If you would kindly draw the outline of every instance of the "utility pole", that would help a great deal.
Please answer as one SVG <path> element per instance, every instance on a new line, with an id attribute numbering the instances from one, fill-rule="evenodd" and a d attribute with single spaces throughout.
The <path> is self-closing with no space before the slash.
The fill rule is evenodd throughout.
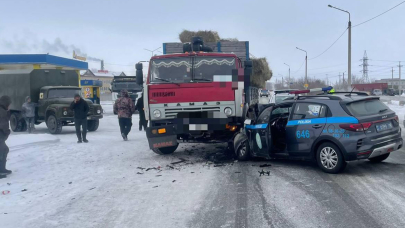
<path id="1" fill-rule="evenodd" d="M 342 11 L 349 14 L 348 31 L 348 83 L 351 88 L 351 76 L 352 78 L 351 69 L 351 25 L 350 12 L 347 11 L 333 6 L 332 5 L 328 5 L 328 7 L 336 9 L 340 11 Z"/>
<path id="2" fill-rule="evenodd" d="M 402 91 L 401 81 L 401 67 L 404 65 L 401 65 L 401 61 L 399 61 L 399 66 L 398 64 L 399 70 L 399 78 L 398 85 L 398 89 L 400 93 L 401 95 L 402 93 L 401 89 Z"/>
<path id="3" fill-rule="evenodd" d="M 340 72 L 339 73 L 338 78 L 339 76 L 339 84 L 341 84 L 341 76 L 342 76 Z"/>
<path id="4" fill-rule="evenodd" d="M 296 47 L 297 49 L 302 51 L 306 53 L 305 60 L 305 85 L 308 85 L 307 72 L 307 51 L 304 50 L 297 47 Z M 306 89 L 309 87 L 305 86 Z"/>
<path id="5" fill-rule="evenodd" d="M 391 86 L 393 90 L 394 88 L 394 75 L 393 77 L 394 72 L 394 68 L 392 66 L 392 77 Z"/>
<path id="6" fill-rule="evenodd" d="M 160 46 L 159 48 L 157 48 L 153 50 L 151 50 L 144 48 L 144 50 L 151 52 L 151 53 L 153 57 L 154 52 L 161 48 Z"/>
<path id="7" fill-rule="evenodd" d="M 283 63 L 289 67 L 289 71 L 288 80 L 288 88 L 290 89 L 291 84 L 290 71 L 290 66 L 288 65 L 289 64 Z"/>
<path id="8" fill-rule="evenodd" d="M 345 82 L 344 75 L 344 71 L 343 74 L 342 79 L 343 81 L 343 85 Z"/>

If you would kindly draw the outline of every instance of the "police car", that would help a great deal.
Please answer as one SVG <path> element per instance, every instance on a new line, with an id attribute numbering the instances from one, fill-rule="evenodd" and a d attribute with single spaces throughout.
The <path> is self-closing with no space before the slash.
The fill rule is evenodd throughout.
<path id="1" fill-rule="evenodd" d="M 254 120 L 247 119 L 243 130 L 235 136 L 234 141 L 235 153 L 239 160 L 246 160 L 250 157 L 256 157 L 274 158 L 285 157 L 301 159 L 315 160 L 320 168 L 327 173 L 338 173 L 346 167 L 346 162 L 361 159 L 367 159 L 373 162 L 380 162 L 386 159 L 392 152 L 401 148 L 403 144 L 398 116 L 377 98 L 363 93 L 352 93 L 348 92 L 310 96 L 296 96 L 277 104 L 269 104 L 263 108 Z M 297 95 L 312 92 L 316 90 L 305 90 L 301 91 L 291 91 L 290 94 Z M 331 87 L 321 89 L 327 92 Z"/>

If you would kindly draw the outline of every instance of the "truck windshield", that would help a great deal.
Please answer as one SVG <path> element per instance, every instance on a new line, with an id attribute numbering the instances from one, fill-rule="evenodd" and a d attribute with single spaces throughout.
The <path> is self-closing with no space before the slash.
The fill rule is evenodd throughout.
<path id="1" fill-rule="evenodd" d="M 191 69 L 192 67 L 191 58 L 187 57 L 180 57 L 178 58 L 174 58 L 156 59 L 152 61 L 151 68 L 151 73 L 150 77 L 151 82 L 168 83 L 182 83 L 191 81 Z"/>
<path id="2" fill-rule="evenodd" d="M 230 76 L 230 79 L 232 79 L 232 69 L 236 69 L 235 58 L 231 57 L 207 57 L 196 57 L 194 63 L 194 76 L 193 80 L 198 81 L 212 81 L 216 80 L 223 81 L 224 77 L 213 78 L 216 76 Z M 224 80 L 227 81 L 232 81 L 230 80 Z"/>
<path id="3" fill-rule="evenodd" d="M 231 81 L 232 77 L 232 70 L 236 68 L 236 60 L 232 57 L 207 57 L 197 56 L 199 57 L 185 58 L 176 58 L 156 59 L 152 61 L 150 78 L 151 82 L 160 83 L 183 83 L 198 82 L 225 81 Z M 228 77 L 220 77 L 222 76 L 230 76 Z"/>
<path id="4" fill-rule="evenodd" d="M 81 90 L 79 89 L 52 89 L 48 91 L 48 98 L 74 98 L 75 94 L 80 94 L 81 96 Z"/>

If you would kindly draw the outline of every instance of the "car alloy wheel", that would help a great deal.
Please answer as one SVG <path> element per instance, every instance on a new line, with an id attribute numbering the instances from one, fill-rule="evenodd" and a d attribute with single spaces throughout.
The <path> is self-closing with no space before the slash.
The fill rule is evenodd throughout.
<path id="1" fill-rule="evenodd" d="M 338 157 L 337 153 L 333 148 L 329 147 L 325 147 L 321 150 L 320 155 L 321 164 L 327 169 L 331 169 L 335 168 L 338 163 Z"/>

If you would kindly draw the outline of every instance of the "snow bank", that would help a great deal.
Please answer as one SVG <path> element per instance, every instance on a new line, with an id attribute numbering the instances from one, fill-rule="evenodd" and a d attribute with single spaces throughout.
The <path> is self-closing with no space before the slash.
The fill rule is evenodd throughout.
<path id="1" fill-rule="evenodd" d="M 19 146 L 33 143 L 48 142 L 60 140 L 58 138 L 53 135 L 49 134 L 21 134 L 15 135 L 11 134 L 6 143 L 11 148 Z"/>

